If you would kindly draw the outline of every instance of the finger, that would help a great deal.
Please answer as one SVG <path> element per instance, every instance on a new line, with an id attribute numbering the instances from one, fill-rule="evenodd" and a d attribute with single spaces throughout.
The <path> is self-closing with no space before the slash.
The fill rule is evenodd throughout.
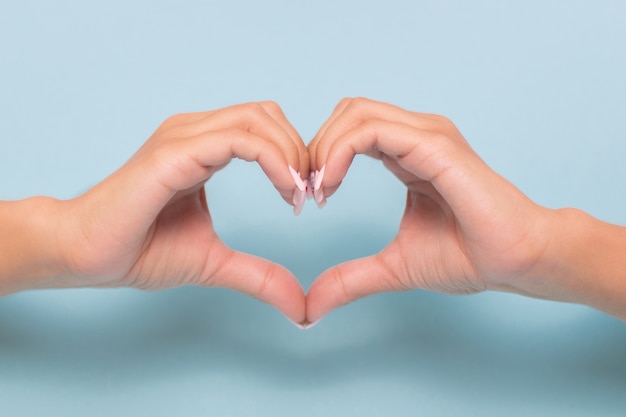
<path id="1" fill-rule="evenodd" d="M 331 268 L 322 273 L 315 281 L 310 288 L 307 295 L 307 322 L 315 324 L 333 310 L 360 298 L 382 292 L 407 290 L 394 276 L 392 270 L 381 254 L 372 256 L 347 262 Z"/>
<path id="2" fill-rule="evenodd" d="M 169 117 L 164 121 L 160 125 L 154 133 L 161 133 L 170 129 L 178 127 L 183 124 L 187 124 L 192 123 L 205 118 L 218 110 L 212 110 L 208 111 L 184 113 L 177 114 Z"/>
<path id="3" fill-rule="evenodd" d="M 295 324 L 302 325 L 306 320 L 306 299 L 302 288 L 296 278 L 284 267 L 261 258 L 235 251 L 223 246 L 217 250 L 216 258 L 222 260 L 207 276 L 206 285 L 214 287 L 225 287 L 249 295 L 273 306 Z"/>
<path id="4" fill-rule="evenodd" d="M 356 154 L 382 154 L 386 158 L 396 160 L 399 167 L 403 168 L 417 179 L 428 181 L 436 179 L 457 161 L 468 163 L 457 156 L 461 152 L 465 152 L 465 148 L 460 148 L 449 137 L 438 132 L 427 131 L 415 128 L 404 124 L 373 119 L 369 120 L 349 131 L 341 137 L 334 141 L 322 163 L 326 166 L 325 173 L 322 184 L 326 195 L 331 195 L 333 190 L 344 178 L 353 159 Z M 410 181 L 410 177 L 404 176 L 405 182 Z"/>
<path id="5" fill-rule="evenodd" d="M 266 111 L 272 105 L 265 103 L 249 103 L 237 105 L 206 113 L 206 116 L 197 118 L 193 115 L 180 115 L 171 117 L 174 121 L 169 123 L 172 127 L 164 131 L 158 142 L 168 141 L 173 139 L 194 137 L 204 133 L 233 128 L 241 129 L 257 135 L 273 142 L 281 148 L 285 154 L 290 165 L 299 170 L 303 146 L 299 147 L 296 140 L 292 139 L 293 132 L 286 127 L 284 123 L 280 123 Z M 176 124 L 177 119 L 182 122 Z"/>
<path id="6" fill-rule="evenodd" d="M 89 194 L 99 201 L 107 201 L 107 206 L 95 205 L 102 208 L 101 217 L 106 218 L 114 213 L 128 213 L 124 218 L 115 220 L 128 224 L 129 230 L 139 227 L 147 229 L 161 210 L 177 192 L 191 189 L 205 182 L 216 169 L 227 164 L 233 158 L 239 158 L 250 162 L 256 161 L 285 200 L 291 203 L 295 186 L 289 170 L 289 165 L 285 154 L 277 144 L 242 129 L 232 128 L 215 132 L 207 132 L 194 137 L 165 143 L 144 157 L 132 160 L 123 167 L 92 190 Z M 240 184 L 244 189 L 247 184 Z M 136 208 L 129 211 L 129 207 Z"/>
<path id="7" fill-rule="evenodd" d="M 321 167 L 325 170 L 326 161 L 329 153 L 337 140 L 363 125 L 376 121 L 384 121 L 414 127 L 421 130 L 430 131 L 438 131 L 455 129 L 453 124 L 441 116 L 409 112 L 399 107 L 362 98 L 342 100 L 309 147 L 312 168 Z M 391 158 L 379 149 L 374 146 L 359 152 L 378 159 L 382 159 L 388 167 L 394 168 L 393 172 L 406 183 L 412 179 L 412 175 L 406 173 L 398 164 L 389 163 Z M 327 178 L 317 182 L 321 189 L 316 191 L 316 201 L 320 200 L 322 206 L 325 202 L 326 198 L 335 192 L 347 170 L 349 164 L 347 164 L 337 180 L 330 183 Z"/>
<path id="8" fill-rule="evenodd" d="M 300 172 L 303 178 L 307 178 L 309 173 L 309 159 L 308 150 L 297 131 L 288 120 L 279 105 L 271 101 L 265 101 L 259 103 L 274 120 L 286 131 L 296 147 L 299 155 L 299 165 L 292 165 L 297 172 Z"/>
<path id="9" fill-rule="evenodd" d="M 234 158 L 242 159 L 248 162 L 257 162 L 272 183 L 284 199 L 290 202 L 295 185 L 289 169 L 290 164 L 288 158 L 283 149 L 275 142 L 269 141 L 262 137 L 237 128 L 231 128 L 217 132 L 211 132 L 199 135 L 184 142 L 183 146 L 184 150 L 183 154 L 188 156 L 202 168 L 224 165 Z M 198 180 L 189 178 L 187 185 Z"/>
<path id="10" fill-rule="evenodd" d="M 340 112 L 336 113 L 334 118 L 330 121 L 319 138 L 316 148 L 316 164 L 321 165 L 334 142 L 349 131 L 370 120 L 381 120 L 403 124 L 423 130 L 442 131 L 447 131 L 454 127 L 452 123 L 444 117 L 436 115 L 412 112 L 393 105 L 362 98 L 355 98 L 344 102 Z M 370 156 L 379 157 L 375 154 Z"/>
<path id="11" fill-rule="evenodd" d="M 310 159 L 311 169 L 313 172 L 322 168 L 316 164 L 316 156 L 317 145 L 320 139 L 324 134 L 329 125 L 340 115 L 352 99 L 350 98 L 343 98 L 337 105 L 330 116 L 324 123 L 318 131 L 312 141 L 309 143 L 308 148 Z"/>
<path id="12" fill-rule="evenodd" d="M 373 150 L 381 152 L 387 158 L 397 160 L 397 166 L 405 170 L 401 177 L 411 190 L 421 192 L 445 201 L 445 205 L 450 207 L 461 224 L 471 225 L 480 220 L 486 211 L 497 213 L 498 208 L 508 204 L 519 195 L 517 189 L 487 166 L 484 162 L 466 143 L 444 132 L 418 129 L 404 124 L 372 119 L 360 125 L 337 140 L 330 149 L 325 163 L 326 167 L 322 187 L 326 196 L 330 195 L 343 180 L 355 154 L 369 153 Z M 480 204 L 476 204 L 476 196 L 481 196 Z M 500 189 L 500 193 L 494 193 L 493 189 Z"/>

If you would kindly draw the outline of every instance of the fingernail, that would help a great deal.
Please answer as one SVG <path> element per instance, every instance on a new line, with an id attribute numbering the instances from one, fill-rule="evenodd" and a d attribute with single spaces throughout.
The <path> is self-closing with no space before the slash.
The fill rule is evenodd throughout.
<path id="1" fill-rule="evenodd" d="M 320 189 L 325 170 L 325 164 L 318 172 L 317 170 L 315 174 L 314 185 L 314 190 L 318 190 Z"/>
<path id="2" fill-rule="evenodd" d="M 315 201 L 318 207 L 322 208 L 326 205 L 326 201 L 323 189 L 316 189 L 314 192 Z"/>
<path id="3" fill-rule="evenodd" d="M 306 192 L 300 190 L 296 188 L 297 189 L 294 189 L 293 197 L 294 211 L 294 215 L 298 216 L 301 212 L 305 201 L 306 196 Z"/>
<path id="4" fill-rule="evenodd" d="M 306 191 L 306 185 L 304 181 L 302 179 L 300 175 L 293 167 L 289 166 L 289 169 L 292 176 L 294 180 L 296 187 L 301 191 Z"/>

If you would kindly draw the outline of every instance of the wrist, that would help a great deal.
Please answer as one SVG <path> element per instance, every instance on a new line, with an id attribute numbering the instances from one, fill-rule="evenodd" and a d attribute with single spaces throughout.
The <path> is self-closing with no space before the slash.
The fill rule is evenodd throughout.
<path id="1" fill-rule="evenodd" d="M 567 302 L 580 302 L 568 280 L 571 255 L 568 252 L 568 245 L 576 244 L 578 238 L 582 212 L 576 209 L 566 208 L 554 210 L 545 209 L 542 225 L 538 230 L 538 234 L 545 243 L 537 254 L 533 267 L 528 269 L 522 278 L 517 281 L 516 292 L 532 297 Z"/>
<path id="2" fill-rule="evenodd" d="M 626 320 L 626 277 L 624 271 L 623 255 L 626 251 L 626 228 L 603 222 L 578 209 L 567 209 L 552 210 L 544 231 L 547 243 L 535 266 L 524 279 L 520 281 L 519 293 L 543 299 L 584 304 Z"/>

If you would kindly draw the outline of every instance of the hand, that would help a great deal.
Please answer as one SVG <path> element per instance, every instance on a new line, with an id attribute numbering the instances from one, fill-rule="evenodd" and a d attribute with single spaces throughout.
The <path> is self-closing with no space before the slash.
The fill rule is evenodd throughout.
<path id="1" fill-rule="evenodd" d="M 161 289 L 184 285 L 213 286 L 227 287 L 248 294 L 272 305 L 297 324 L 305 319 L 305 296 L 296 278 L 284 267 L 253 256 L 233 251 L 225 246 L 214 231 L 205 196 L 204 183 L 233 158 L 257 161 L 284 199 L 291 204 L 294 193 L 294 183 L 288 167 L 307 174 L 309 160 L 306 147 L 276 104 L 264 102 L 240 105 L 209 112 L 179 115 L 168 119 L 122 168 L 83 195 L 66 203 L 61 230 L 65 242 L 64 263 L 76 286 L 118 287 L 127 286 L 145 289 Z"/>
<path id="2" fill-rule="evenodd" d="M 112 287 L 117 286 L 158 289 L 182 285 L 223 286 L 246 293 L 270 303 L 298 325 L 316 322 L 333 309 L 358 298 L 379 292 L 421 288 L 449 293 L 464 294 L 491 289 L 556 300 L 583 303 L 626 320 L 626 287 L 622 256 L 626 247 L 626 228 L 604 223 L 576 209 L 549 210 L 533 203 L 516 188 L 489 168 L 474 152 L 451 122 L 440 116 L 416 113 L 364 99 L 347 99 L 341 102 L 307 149 L 278 106 L 268 102 L 235 106 L 217 111 L 176 116 L 168 119 L 122 168 L 82 196 L 66 202 L 40 196 L 15 202 L 0 202 L 0 266 L 0 296 L 27 289 L 78 286 Z M 312 174 L 313 195 L 320 205 L 338 189 L 354 156 L 360 152 L 379 159 L 407 186 L 407 203 L 398 234 L 384 250 L 373 256 L 341 264 L 324 272 L 313 284 L 306 298 L 296 278 L 282 266 L 228 249 L 213 231 L 203 184 L 234 157 L 258 162 L 284 199 L 298 208 L 311 190 L 292 173 Z"/>
<path id="3" fill-rule="evenodd" d="M 386 248 L 376 255 L 344 263 L 325 271 L 312 285 L 307 296 L 307 320 L 314 323 L 332 310 L 358 298 L 384 291 L 397 291 L 419 288 L 453 294 L 469 294 L 489 289 L 510 290 L 522 288 L 522 282 L 530 277 L 546 245 L 544 231 L 551 215 L 550 211 L 533 203 L 516 188 L 489 168 L 471 148 L 451 122 L 440 116 L 410 112 L 394 106 L 364 99 L 346 99 L 341 101 L 309 146 L 312 172 L 325 168 L 320 193 L 327 197 L 337 191 L 355 155 L 365 154 L 381 160 L 407 188 L 407 203 L 398 234 Z"/>

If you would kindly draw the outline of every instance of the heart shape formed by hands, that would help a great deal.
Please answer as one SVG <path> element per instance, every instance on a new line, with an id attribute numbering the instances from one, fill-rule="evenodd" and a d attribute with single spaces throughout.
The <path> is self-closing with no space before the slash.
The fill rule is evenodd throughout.
<path id="1" fill-rule="evenodd" d="M 268 102 L 236 106 L 209 112 L 178 115 L 168 119 L 120 170 L 71 203 L 70 225 L 57 232 L 69 243 L 64 258 L 77 285 L 118 286 L 158 289 L 182 285 L 222 286 L 246 293 L 274 306 L 293 322 L 304 328 L 316 322 L 336 308 L 364 296 L 380 292 L 420 288 L 449 293 L 471 293 L 500 285 L 499 277 L 522 276 L 536 263 L 538 247 L 529 232 L 542 209 L 493 171 L 475 153 L 450 121 L 440 116 L 410 112 L 392 105 L 364 99 L 343 99 L 307 147 L 276 104 Z M 232 250 L 222 243 L 213 228 L 203 184 L 234 157 L 257 162 L 284 199 L 299 213 L 308 196 L 321 206 L 337 190 L 357 153 L 378 158 L 407 188 L 407 205 L 396 237 L 379 254 L 333 266 L 318 277 L 306 295 L 295 277 L 285 268 L 267 260 Z"/>
<path id="2" fill-rule="evenodd" d="M 396 236 L 382 251 L 372 256 L 345 262 L 327 270 L 317 277 L 306 295 L 307 318 L 304 327 L 310 327 L 334 309 L 362 297 L 385 291 L 400 291 L 418 288 L 452 294 L 470 294 L 490 288 L 510 288 L 510 284 L 501 280 L 515 276 L 519 283 L 531 276 L 539 276 L 535 267 L 543 249 L 536 243 L 541 240 L 528 231 L 538 230 L 533 223 L 546 216 L 547 211 L 530 200 L 514 186 L 490 169 L 472 149 L 452 122 L 441 116 L 410 112 L 391 105 L 360 98 L 342 100 L 308 146 L 310 174 L 308 182 L 302 181 L 294 168 L 290 170 L 296 184 L 293 204 L 297 214 L 307 193 L 321 206 L 338 189 L 355 155 L 364 154 L 380 160 L 407 188 L 407 204 Z"/>

